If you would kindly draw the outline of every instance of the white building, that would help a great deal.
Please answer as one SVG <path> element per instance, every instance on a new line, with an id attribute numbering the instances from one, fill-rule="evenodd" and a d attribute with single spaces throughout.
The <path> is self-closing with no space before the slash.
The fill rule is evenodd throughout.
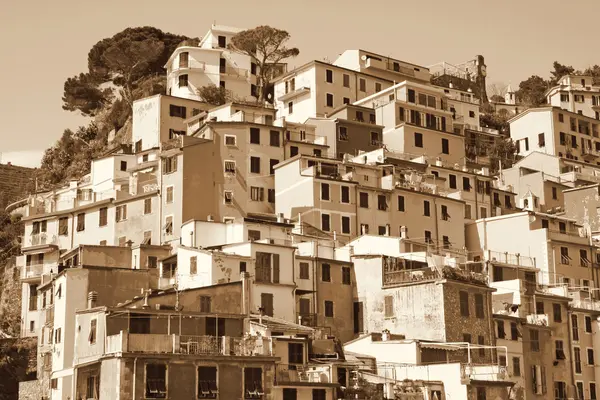
<path id="1" fill-rule="evenodd" d="M 201 87 L 212 85 L 223 87 L 233 93 L 236 98 L 249 101 L 256 100 L 257 67 L 250 56 L 229 49 L 230 39 L 243 29 L 217 25 L 213 25 L 201 40 L 198 46 L 182 46 L 177 48 L 170 57 L 165 66 L 167 70 L 167 93 L 173 96 L 196 100 L 202 100 L 197 91 Z"/>
<path id="2" fill-rule="evenodd" d="M 596 119 L 600 119 L 600 86 L 594 85 L 592 76 L 580 75 L 565 75 L 559 79 L 556 86 L 551 88 L 546 91 L 547 103 L 555 107 L 558 107 L 567 111 Z"/>

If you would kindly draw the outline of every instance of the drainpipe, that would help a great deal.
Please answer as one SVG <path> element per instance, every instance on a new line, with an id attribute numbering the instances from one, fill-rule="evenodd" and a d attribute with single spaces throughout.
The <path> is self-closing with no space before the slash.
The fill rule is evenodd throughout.
<path id="1" fill-rule="evenodd" d="M 318 293 L 316 285 L 317 275 L 317 258 L 315 257 L 314 256 L 312 261 L 313 267 L 313 294 L 314 306 L 313 304 L 315 319 L 319 318 L 318 317 L 318 309 L 319 311 L 318 302 Z M 317 240 L 316 245 L 316 252 L 318 256 L 318 247 L 319 245 Z M 316 325 L 316 321 L 312 322 Z"/>
<path id="2" fill-rule="evenodd" d="M 295 323 L 298 323 L 297 312 L 296 298 L 297 286 L 295 278 L 295 258 L 296 248 L 294 248 L 292 254 L 292 281 L 294 286 L 293 291 L 294 304 L 293 307 L 293 314 L 295 319 Z"/>
<path id="3" fill-rule="evenodd" d="M 496 345 L 495 340 L 494 342 L 495 337 L 495 333 L 492 321 L 493 318 L 487 318 L 488 320 L 490 340 L 490 344 Z M 486 295 L 487 301 L 488 311 L 492 311 L 493 310 L 492 303 L 492 296 L 490 292 Z M 507 347 L 506 349 L 506 354 L 507 366 L 508 364 Z M 494 353 L 492 352 L 491 351 L 492 358 L 492 362 L 495 362 L 493 357 Z M 496 353 L 496 355 L 496 361 L 498 358 Z"/>
<path id="4" fill-rule="evenodd" d="M 133 390 L 132 396 L 132 400 L 136 400 L 136 380 L 137 362 L 137 357 L 134 358 L 133 375 L 133 385 L 132 392 Z"/>
<path id="5" fill-rule="evenodd" d="M 573 356 L 572 335 L 572 329 L 571 325 L 572 321 L 571 317 L 572 315 L 572 310 L 569 309 L 567 304 L 567 313 L 568 321 L 567 321 L 569 350 L 570 362 L 571 363 L 570 367 L 571 385 L 574 391 L 573 393 L 577 393 L 576 388 L 575 381 L 574 360 Z M 577 396 L 572 396 L 575 397 Z"/>

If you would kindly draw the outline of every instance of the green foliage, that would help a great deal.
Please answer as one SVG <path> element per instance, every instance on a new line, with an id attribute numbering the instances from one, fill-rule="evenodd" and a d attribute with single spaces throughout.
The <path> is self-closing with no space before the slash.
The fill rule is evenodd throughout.
<path id="1" fill-rule="evenodd" d="M 19 244 L 18 239 L 21 234 L 22 236 L 23 226 L 20 215 L 10 215 L 2 208 L 0 208 L 0 266 L 4 266 L 11 258 L 19 254 Z"/>
<path id="2" fill-rule="evenodd" d="M 545 92 L 549 87 L 549 84 L 541 76 L 533 75 L 526 80 L 520 82 L 519 87 L 516 94 L 522 103 L 529 107 L 536 107 L 546 103 Z"/>
<path id="3" fill-rule="evenodd" d="M 87 127 L 80 127 L 76 132 L 66 129 L 63 133 L 62 137 L 50 148 L 46 150 L 43 156 L 40 171 L 40 184 L 53 185 L 63 182 L 68 179 L 72 179 L 79 178 L 89 172 L 91 159 L 100 155 L 105 149 L 107 143 L 107 139 L 106 135 L 100 134 L 95 124 L 92 124 Z"/>
<path id="4" fill-rule="evenodd" d="M 64 84 L 63 105 L 63 109 L 70 111 L 79 111 L 86 116 L 93 116 L 107 104 L 112 100 L 112 91 L 108 88 L 102 89 L 98 87 L 98 82 L 89 73 L 80 73 L 79 76 L 72 77 L 67 79 Z"/>
<path id="5" fill-rule="evenodd" d="M 492 95 L 490 99 L 493 102 L 500 103 L 504 103 L 505 101 L 504 97 L 503 97 L 499 95 L 495 94 L 496 95 Z"/>
<path id="6" fill-rule="evenodd" d="M 564 65 L 554 60 L 553 66 L 553 70 L 549 72 L 551 74 L 549 82 L 549 86 L 553 86 L 557 84 L 558 80 L 562 77 L 566 75 L 573 74 L 576 70 L 571 66 Z"/>
<path id="7" fill-rule="evenodd" d="M 492 108 L 494 107 L 488 105 L 487 107 L 483 107 L 480 113 L 480 124 L 481 126 L 498 130 L 501 133 L 506 136 L 510 136 L 510 125 L 508 121 L 512 116 L 504 109 L 497 112 Z"/>
<path id="8" fill-rule="evenodd" d="M 299 53 L 299 48 L 288 48 L 285 44 L 290 39 L 290 35 L 287 31 L 278 29 L 268 26 L 258 26 L 258 27 L 240 32 L 233 37 L 230 46 L 233 49 L 248 55 L 253 59 L 257 66 L 257 71 L 260 84 L 258 84 L 258 101 L 266 101 L 267 90 L 272 80 L 280 70 L 279 65 L 281 61 L 291 57 L 296 57 Z"/>
<path id="9" fill-rule="evenodd" d="M 600 67 L 599 65 L 595 65 L 593 66 L 588 68 L 584 70 L 583 75 L 588 75 L 593 77 L 593 84 L 596 85 L 600 85 Z"/>
<path id="10" fill-rule="evenodd" d="M 384 400 L 383 395 L 383 389 L 381 385 L 377 385 L 369 382 L 360 375 L 359 375 L 355 385 L 350 385 L 344 392 L 344 399 L 351 400 L 357 399 L 368 400 Z"/>
<path id="11" fill-rule="evenodd" d="M 214 85 L 209 85 L 201 87 L 197 91 L 198 95 L 202 98 L 202 100 L 210 104 L 216 105 L 220 105 L 224 104 L 233 100 L 233 93 L 223 87 Z"/>
<path id="12" fill-rule="evenodd" d="M 36 356 L 37 344 L 37 339 L 12 339 L 10 340 L 0 340 L 0 378 L 0 400 L 13 400 L 18 398 L 19 382 L 33 377 L 35 372 L 31 370 L 32 363 L 29 361 Z"/>

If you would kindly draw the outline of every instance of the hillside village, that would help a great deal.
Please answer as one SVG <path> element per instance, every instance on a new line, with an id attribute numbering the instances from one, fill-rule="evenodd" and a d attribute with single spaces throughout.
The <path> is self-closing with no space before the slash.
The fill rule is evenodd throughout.
<path id="1" fill-rule="evenodd" d="M 267 400 L 402 399 L 438 400 L 553 399 L 596 399 L 600 372 L 600 301 L 598 295 L 600 259 L 600 88 L 589 75 L 567 74 L 545 93 L 547 104 L 536 108 L 521 104 L 510 87 L 502 99 L 488 99 L 484 56 L 460 65 L 444 62 L 428 67 L 362 50 L 344 50 L 334 62 L 313 61 L 289 71 L 284 59 L 270 66 L 267 77 L 254 57 L 230 45 L 243 30 L 214 24 L 198 43 L 180 44 L 166 62 L 166 92 L 132 101 L 130 146 L 114 145 L 92 160 L 89 173 L 53 189 L 36 191 L 7 205 L 6 212 L 21 215 L 24 231 L 16 264 L 22 289 L 20 336 L 37 340 L 36 378 L 19 383 L 20 399 L 262 399 Z M 510 129 L 501 131 L 480 123 L 484 107 L 505 116 Z M 232 95 L 216 106 L 201 95 L 208 86 Z M 514 151 L 497 153 L 507 142 Z"/>

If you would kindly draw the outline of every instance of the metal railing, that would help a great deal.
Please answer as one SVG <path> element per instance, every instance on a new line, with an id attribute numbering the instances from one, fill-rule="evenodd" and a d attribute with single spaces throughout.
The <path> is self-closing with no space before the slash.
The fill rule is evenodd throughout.
<path id="1" fill-rule="evenodd" d="M 275 385 L 283 385 L 297 383 L 313 383 L 317 384 L 328 383 L 332 383 L 331 365 L 313 365 L 291 364 L 276 364 L 275 382 L 274 380 Z"/>
<path id="2" fill-rule="evenodd" d="M 43 273 L 44 265 L 42 264 L 32 264 L 34 265 L 23 266 L 21 271 L 21 279 L 34 278 L 41 276 Z"/>
<path id="3" fill-rule="evenodd" d="M 34 234 L 27 236 L 23 236 L 22 243 L 23 247 L 43 245 L 58 245 L 58 239 L 56 235 L 49 234 L 45 232 L 42 233 Z"/>
<path id="4" fill-rule="evenodd" d="M 204 355 L 260 356 L 271 356 L 273 352 L 271 338 L 255 336 L 251 336 L 239 338 L 224 336 L 220 337 L 212 336 L 153 334 L 134 334 L 122 331 L 118 334 L 106 336 L 106 353 L 130 352 L 137 353 L 158 353 Z"/>
<path id="5" fill-rule="evenodd" d="M 536 268 L 536 263 L 535 258 L 520 255 L 506 252 L 501 252 L 488 250 L 484 253 L 487 258 L 485 259 L 492 262 L 495 262 L 523 267 Z"/>
<path id="6" fill-rule="evenodd" d="M 394 285 L 398 284 L 411 283 L 440 279 L 441 275 L 437 271 L 427 267 L 428 268 L 410 269 L 395 271 L 388 271 L 384 272 L 383 279 L 383 286 Z"/>

